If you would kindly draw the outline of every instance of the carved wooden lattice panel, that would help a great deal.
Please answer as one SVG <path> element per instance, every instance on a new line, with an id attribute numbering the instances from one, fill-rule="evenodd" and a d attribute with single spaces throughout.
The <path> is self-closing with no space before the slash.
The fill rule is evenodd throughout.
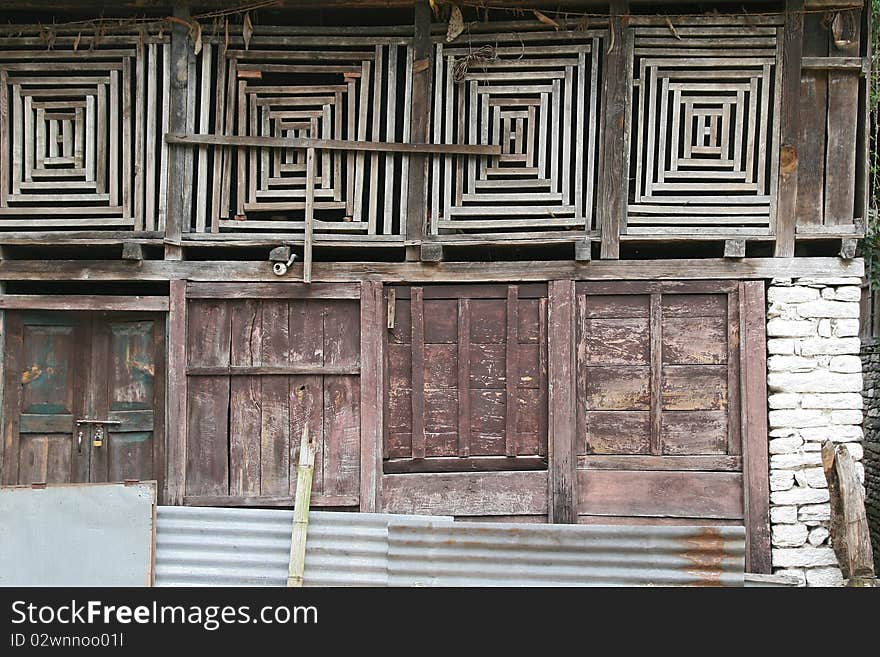
<path id="1" fill-rule="evenodd" d="M 41 36 L 18 36 L 0 41 L 0 229 L 114 228 L 152 231 L 164 229 L 167 152 L 161 137 L 168 125 L 168 37 L 128 36 L 104 37 L 96 46 L 91 36 L 56 36 L 49 49 Z"/>
<path id="2" fill-rule="evenodd" d="M 778 124 L 780 93 L 781 29 L 757 17 L 756 24 L 746 26 L 719 19 L 719 26 L 686 21 L 673 32 L 668 25 L 634 27 L 633 156 L 630 169 L 634 184 L 630 192 L 626 233 L 631 234 L 772 234 L 774 226 L 779 133 Z"/>
<path id="3" fill-rule="evenodd" d="M 240 39 L 231 38 L 228 50 L 223 44 L 207 46 L 202 57 L 203 94 L 207 94 L 213 69 L 215 92 L 213 131 L 225 135 L 400 142 L 409 140 L 412 56 L 409 37 L 384 37 L 300 36 L 291 28 L 258 28 L 247 49 Z M 198 232 L 245 231 L 303 232 L 306 197 L 306 153 L 305 149 L 250 148 L 211 156 L 201 147 L 198 164 L 199 199 L 193 228 Z M 319 150 L 315 154 L 315 232 L 324 234 L 323 239 L 401 239 L 401 215 L 406 203 L 408 160 L 400 154 Z M 203 100 L 198 131 L 210 130 L 209 100 Z M 207 170 L 213 170 L 214 190 L 207 190 Z"/>
<path id="4" fill-rule="evenodd" d="M 437 43 L 434 80 L 433 137 L 435 143 L 479 144 L 501 145 L 501 156 L 432 156 L 430 233 L 449 235 L 457 232 L 512 233 L 520 231 L 589 230 L 593 227 L 598 127 L 598 76 L 601 48 L 600 32 L 543 31 L 480 35 L 462 35 L 454 44 Z"/>

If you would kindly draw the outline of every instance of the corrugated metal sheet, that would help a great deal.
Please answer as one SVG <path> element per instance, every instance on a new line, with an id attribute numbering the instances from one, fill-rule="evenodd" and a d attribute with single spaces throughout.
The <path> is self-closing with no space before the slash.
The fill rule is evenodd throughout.
<path id="1" fill-rule="evenodd" d="M 496 523 L 412 523 L 400 518 L 389 526 L 389 584 L 393 586 L 595 586 L 706 585 L 743 586 L 745 535 L 743 526 L 661 526 L 539 525 Z"/>
<path id="2" fill-rule="evenodd" d="M 714 585 L 743 586 L 745 535 L 743 527 L 553 525 L 510 523 L 454 522 L 448 517 L 321 512 L 311 512 L 304 575 L 305 586 L 465 586 Z M 285 586 L 293 512 L 282 510 L 188 507 L 158 507 L 155 581 L 158 586 Z"/>
<path id="3" fill-rule="evenodd" d="M 159 506 L 157 513 L 157 536 L 155 578 L 156 586 L 286 586 L 292 522 L 292 510 Z M 400 515 L 321 512 L 312 511 L 309 516 L 304 579 L 304 586 L 387 586 L 388 523 Z M 419 517 L 403 517 L 412 522 L 420 522 Z M 453 519 L 441 517 L 439 522 L 451 523 Z M 421 522 L 432 520 L 426 517 Z"/>

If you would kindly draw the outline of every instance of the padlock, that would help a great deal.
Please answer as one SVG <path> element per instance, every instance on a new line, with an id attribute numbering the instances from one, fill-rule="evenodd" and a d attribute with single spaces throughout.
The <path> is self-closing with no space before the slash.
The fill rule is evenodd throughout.
<path id="1" fill-rule="evenodd" d="M 103 429 L 101 425 L 99 425 L 95 428 L 95 432 L 93 436 L 93 447 L 102 447 L 103 443 Z"/>

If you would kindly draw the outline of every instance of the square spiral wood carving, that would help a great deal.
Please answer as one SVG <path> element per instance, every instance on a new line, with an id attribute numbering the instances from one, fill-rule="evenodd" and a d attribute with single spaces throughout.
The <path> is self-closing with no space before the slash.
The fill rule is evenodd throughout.
<path id="1" fill-rule="evenodd" d="M 211 128 L 209 108 L 213 107 L 213 131 L 223 134 L 261 137 L 403 142 L 409 140 L 412 52 L 408 37 L 304 36 L 284 27 L 265 34 L 259 26 L 246 49 L 240 38 L 231 37 L 229 46 L 207 44 L 202 55 L 202 88 L 199 130 L 206 133 Z M 194 229 L 198 232 L 209 231 L 303 232 L 306 197 L 306 153 L 305 149 L 251 148 L 230 152 L 219 149 L 213 157 L 203 147 L 198 157 L 199 187 Z M 406 207 L 408 159 L 399 154 L 316 149 L 315 154 L 315 232 L 323 235 L 322 239 L 400 239 L 402 209 Z M 214 190 L 207 190 L 207 178 L 214 180 Z"/>
<path id="2" fill-rule="evenodd" d="M 0 40 L 0 229 L 69 228 L 160 230 L 164 226 L 167 150 L 162 146 L 161 133 L 168 120 L 167 89 L 168 37 L 114 36 L 111 43 L 92 44 L 92 37 L 66 36 L 55 37 L 49 50 L 43 35 Z"/>
<path id="3" fill-rule="evenodd" d="M 778 48 L 781 41 L 774 26 L 684 26 L 671 30 L 668 26 L 635 28 L 632 138 L 635 150 L 630 172 L 634 180 L 628 209 L 627 234 L 665 233 L 680 234 L 769 234 L 774 224 L 777 177 L 779 79 Z"/>
<path id="4" fill-rule="evenodd" d="M 526 231 L 590 230 L 593 226 L 598 128 L 598 75 L 601 46 L 600 32 L 540 31 L 482 35 L 462 35 L 453 45 L 437 44 L 435 57 L 433 142 L 438 143 L 501 145 L 501 156 L 436 156 L 432 157 L 430 232 L 436 235 L 462 233 L 506 233 Z"/>

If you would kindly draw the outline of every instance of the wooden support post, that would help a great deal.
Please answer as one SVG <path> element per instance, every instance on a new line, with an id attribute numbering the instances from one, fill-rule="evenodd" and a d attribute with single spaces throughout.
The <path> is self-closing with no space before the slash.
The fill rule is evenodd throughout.
<path id="1" fill-rule="evenodd" d="M 303 281 L 306 283 L 311 283 L 312 273 L 313 251 L 314 209 L 315 193 L 315 148 L 307 148 L 306 161 L 305 215 L 304 242 L 303 275 Z"/>
<path id="2" fill-rule="evenodd" d="M 431 242 L 423 242 L 420 246 L 420 260 L 427 262 L 441 262 L 443 259 L 443 245 Z"/>
<path id="3" fill-rule="evenodd" d="M 747 536 L 746 557 L 746 572 L 768 575 L 771 571 L 771 543 L 769 519 L 769 459 L 767 439 L 768 422 L 767 413 L 765 295 L 763 281 L 749 281 L 741 284 L 739 292 L 740 340 L 740 403 L 744 485 L 744 521 Z"/>
<path id="4" fill-rule="evenodd" d="M 144 259 L 143 247 L 140 243 L 128 240 L 123 242 L 122 253 L 122 259 L 139 261 Z"/>
<path id="5" fill-rule="evenodd" d="M 822 463 L 829 490 L 831 511 L 830 533 L 832 545 L 844 578 L 850 586 L 875 586 L 873 556 L 862 485 L 857 476 L 854 462 L 847 448 L 826 440 L 822 446 Z"/>
<path id="6" fill-rule="evenodd" d="M 192 186 L 194 153 L 192 148 L 168 150 L 169 168 L 168 172 L 167 211 L 165 231 L 166 242 L 165 251 L 165 258 L 169 260 L 182 260 L 181 236 L 185 225 L 188 229 L 192 210 Z M 190 96 L 189 85 L 195 84 L 195 80 L 190 80 L 190 59 L 194 57 L 187 30 L 182 24 L 174 23 L 171 29 L 171 63 L 169 131 L 173 133 L 180 132 L 189 133 L 195 130 L 194 119 L 191 123 L 187 117 L 194 116 L 194 112 L 189 111 L 188 105 Z M 190 15 L 189 6 L 175 5 L 174 17 L 189 21 Z"/>
<path id="7" fill-rule="evenodd" d="M 588 237 L 587 239 L 577 241 L 575 244 L 575 261 L 586 262 L 591 261 L 592 254 L 591 247 L 591 242 Z"/>
<path id="8" fill-rule="evenodd" d="M 294 502 L 294 509 L 287 587 L 302 587 L 303 581 L 309 511 L 313 478 L 316 446 L 314 439 L 310 436 L 308 423 L 303 428 L 297 471 L 297 481 Z"/>
<path id="9" fill-rule="evenodd" d="M 601 151 L 599 163 L 600 168 L 599 189 L 599 223 L 602 232 L 601 259 L 619 259 L 620 233 L 625 226 L 629 193 L 630 111 L 632 91 L 633 41 L 631 29 L 627 29 L 625 17 L 628 11 L 628 0 L 613 0 L 611 4 L 610 28 L 614 35 L 613 45 L 610 52 L 605 55 L 602 98 L 604 103 Z"/>
<path id="10" fill-rule="evenodd" d="M 361 395 L 360 512 L 377 512 L 381 510 L 382 442 L 384 388 L 383 390 L 384 333 L 388 317 L 383 306 L 383 286 L 381 282 L 365 281 L 361 284 L 360 332 L 361 340 L 361 360 L 360 381 Z M 394 303 L 390 301 L 389 312 Z"/>
<path id="11" fill-rule="evenodd" d="M 746 241 L 743 239 L 731 239 L 725 240 L 724 247 L 724 258 L 744 258 L 746 255 Z"/>
<path id="12" fill-rule="evenodd" d="M 858 240 L 853 238 L 843 238 L 841 241 L 840 257 L 846 259 L 851 259 L 855 257 L 858 245 Z"/>
<path id="13" fill-rule="evenodd" d="M 576 411 L 574 377 L 575 373 L 575 284 L 572 280 L 550 281 L 548 304 L 548 405 L 549 409 L 548 426 L 548 466 L 549 523 L 577 523 L 577 480 L 575 442 L 575 415 Z"/>
<path id="14" fill-rule="evenodd" d="M 414 27 L 412 81 L 412 96 L 410 118 L 410 142 L 415 143 L 428 143 L 430 102 L 432 91 L 433 50 L 431 39 L 431 10 L 427 0 L 416 0 L 414 11 Z M 425 231 L 427 200 L 427 186 L 429 158 L 425 155 L 410 155 L 405 231 L 406 240 L 420 240 L 424 237 Z M 422 253 L 413 247 L 407 247 L 407 261 L 418 260 Z"/>
<path id="15" fill-rule="evenodd" d="M 162 503 L 170 505 L 182 505 L 185 491 L 186 462 L 187 422 L 186 349 L 186 280 L 171 280 L 170 287 L 168 326 L 167 409 L 166 414 L 167 468 L 165 498 Z"/>
<path id="16" fill-rule="evenodd" d="M 795 249 L 795 237 L 797 218 L 798 164 L 798 142 L 800 127 L 799 120 L 804 18 L 803 14 L 804 0 L 786 0 L 786 13 L 783 46 L 783 55 L 781 125 L 781 145 L 779 157 L 779 178 L 776 217 L 776 234 L 775 257 L 793 257 Z"/>

